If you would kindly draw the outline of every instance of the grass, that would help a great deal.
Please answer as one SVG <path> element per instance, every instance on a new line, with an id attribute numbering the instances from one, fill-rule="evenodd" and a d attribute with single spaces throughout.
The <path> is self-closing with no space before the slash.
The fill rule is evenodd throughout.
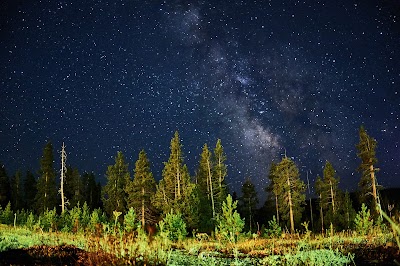
<path id="1" fill-rule="evenodd" d="M 65 244 L 68 245 L 73 245 L 79 248 L 84 248 L 86 240 L 84 236 L 75 234 L 55 232 L 37 232 L 24 228 L 16 227 L 16 228 L 9 226 L 0 224 L 0 252 L 9 249 L 13 249 L 26 248 L 39 245 L 57 246 Z"/>
<path id="2" fill-rule="evenodd" d="M 263 238 L 239 237 L 238 243 L 228 243 L 210 239 L 205 239 L 188 238 L 182 241 L 172 242 L 165 236 L 160 234 L 149 240 L 147 234 L 140 230 L 134 233 L 128 234 L 121 232 L 107 232 L 101 235 L 79 233 L 75 234 L 69 233 L 34 231 L 22 228 L 0 225 L 0 252 L 9 249 L 16 249 L 44 245 L 53 246 L 72 245 L 85 250 L 94 254 L 109 254 L 114 262 L 136 265 L 249 265 L 346 265 L 351 264 L 353 257 L 350 249 L 364 245 L 373 246 L 384 246 L 387 242 L 395 240 L 395 235 L 391 232 L 382 233 L 377 232 L 364 236 L 349 232 L 339 232 L 331 236 L 313 235 L 288 235 L 272 238 Z"/>

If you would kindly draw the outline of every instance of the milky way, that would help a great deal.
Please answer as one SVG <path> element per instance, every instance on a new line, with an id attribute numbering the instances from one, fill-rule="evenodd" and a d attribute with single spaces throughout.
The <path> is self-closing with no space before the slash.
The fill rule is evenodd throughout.
<path id="1" fill-rule="evenodd" d="M 235 1 L 216 3 L 212 1 L 100 1 L 43 1 L 36 4 L 7 2 L 0 18 L 1 98 L 0 115 L 0 159 L 11 175 L 18 169 L 37 171 L 42 150 L 47 140 L 51 140 L 59 152 L 62 141 L 66 142 L 69 163 L 83 171 L 94 171 L 103 182 L 106 169 L 119 149 L 124 152 L 132 168 L 141 148 L 148 152 L 156 179 L 161 178 L 162 163 L 168 159 L 169 143 L 175 130 L 180 131 L 186 162 L 194 175 L 202 145 L 207 142 L 212 148 L 220 137 L 228 159 L 228 182 L 232 191 L 239 191 L 243 180 L 250 178 L 257 186 L 260 198 L 265 197 L 263 190 L 270 162 L 279 160 L 285 153 L 294 159 L 304 179 L 307 170 L 311 170 L 311 180 L 321 173 L 326 160 L 330 161 L 339 173 L 342 189 L 355 190 L 359 179 L 355 146 L 358 140 L 358 129 L 361 123 L 378 142 L 379 182 L 385 186 L 399 186 L 400 130 L 399 48 L 400 39 L 399 14 L 400 6 L 396 1 L 335 1 L 331 3 L 317 3 L 284 1 Z"/>

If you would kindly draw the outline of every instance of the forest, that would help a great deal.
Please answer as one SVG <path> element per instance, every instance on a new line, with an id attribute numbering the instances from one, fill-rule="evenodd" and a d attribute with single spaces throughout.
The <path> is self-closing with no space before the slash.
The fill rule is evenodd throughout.
<path id="1" fill-rule="evenodd" d="M 97 182 L 94 173 L 80 173 L 78 169 L 66 164 L 67 152 L 63 144 L 60 158 L 54 158 L 52 142 L 48 142 L 44 148 L 37 177 L 30 170 L 24 174 L 19 171 L 9 177 L 3 164 L 0 170 L 0 262 L 4 264 L 30 264 L 33 260 L 40 264 L 105 265 L 308 265 L 347 265 L 351 264 L 400 265 L 399 240 L 400 212 L 396 204 L 399 200 L 399 189 L 382 189 L 377 183 L 378 161 L 376 157 L 377 141 L 361 126 L 359 132 L 359 142 L 356 146 L 359 160 L 359 189 L 355 192 L 342 191 L 338 186 L 340 179 L 333 165 L 327 160 L 320 176 L 311 184 L 302 180 L 296 163 L 285 154 L 279 162 L 271 162 L 265 191 L 267 198 L 261 209 L 254 184 L 248 178 L 244 181 L 239 195 L 230 192 L 227 185 L 228 167 L 222 142 L 219 138 L 213 148 L 204 143 L 195 174 L 191 175 L 184 159 L 179 133 L 175 132 L 170 144 L 170 154 L 162 171 L 162 178 L 158 183 L 154 178 L 146 151 L 140 151 L 132 172 L 122 152 L 116 154 L 114 164 L 108 166 L 105 176 L 107 180 L 104 186 Z M 61 160 L 61 171 L 54 168 L 55 160 Z M 310 197 L 311 186 L 315 190 L 316 198 Z"/>

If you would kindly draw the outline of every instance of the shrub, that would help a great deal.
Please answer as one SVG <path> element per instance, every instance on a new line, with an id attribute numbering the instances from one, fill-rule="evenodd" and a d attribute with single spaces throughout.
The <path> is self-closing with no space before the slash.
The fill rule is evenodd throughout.
<path id="1" fill-rule="evenodd" d="M 228 195 L 226 199 L 223 203 L 222 210 L 222 215 L 217 217 L 217 225 L 216 234 L 220 234 L 225 240 L 232 242 L 236 242 L 238 236 L 242 231 L 244 227 L 244 220 L 242 220 L 236 210 L 237 206 L 237 201 L 233 202 L 231 195 Z"/>
<path id="2" fill-rule="evenodd" d="M 27 218 L 25 225 L 29 230 L 33 230 L 35 222 L 35 217 L 33 213 L 31 212 L 30 212 Z"/>
<path id="3" fill-rule="evenodd" d="M 124 219 L 124 230 L 129 233 L 133 231 L 138 227 L 138 223 L 136 221 L 136 215 L 134 209 L 131 207 L 127 213 L 125 214 Z"/>
<path id="4" fill-rule="evenodd" d="M 367 208 L 365 204 L 363 202 L 361 209 L 361 211 L 357 213 L 357 214 L 354 221 L 355 225 L 356 232 L 361 235 L 367 235 L 370 231 L 373 225 L 373 221 L 370 216 L 370 212 Z"/>
<path id="5" fill-rule="evenodd" d="M 49 231 L 55 229 L 56 225 L 57 219 L 56 209 L 55 208 L 52 210 L 47 210 L 42 214 L 40 215 L 39 222 L 40 228 L 45 231 Z"/>
<path id="6" fill-rule="evenodd" d="M 281 236 L 282 232 L 282 229 L 279 224 L 278 224 L 275 216 L 273 216 L 272 220 L 268 221 L 268 227 L 265 231 L 266 234 L 271 237 L 277 237 Z"/>
<path id="7" fill-rule="evenodd" d="M 179 213 L 174 214 L 172 210 L 171 211 L 171 212 L 166 215 L 164 219 L 160 222 L 159 226 L 161 233 L 165 234 L 165 235 L 169 240 L 174 241 L 181 240 L 185 239 L 186 235 L 187 235 L 186 224 L 182 217 L 183 216 Z"/>
<path id="8" fill-rule="evenodd" d="M 9 225 L 13 224 L 13 213 L 11 209 L 11 204 L 9 201 L 5 209 L 2 211 L 1 216 L 1 223 Z"/>

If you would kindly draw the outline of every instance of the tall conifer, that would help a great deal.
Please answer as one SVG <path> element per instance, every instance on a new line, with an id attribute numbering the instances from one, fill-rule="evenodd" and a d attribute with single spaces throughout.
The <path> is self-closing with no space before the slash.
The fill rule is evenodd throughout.
<path id="1" fill-rule="evenodd" d="M 35 199 L 36 212 L 40 213 L 55 208 L 57 204 L 57 193 L 58 191 L 56 183 L 56 172 L 53 165 L 54 164 L 53 149 L 52 143 L 49 141 L 45 146 L 42 157 L 40 163 L 39 178 L 37 184 L 37 193 Z"/>

